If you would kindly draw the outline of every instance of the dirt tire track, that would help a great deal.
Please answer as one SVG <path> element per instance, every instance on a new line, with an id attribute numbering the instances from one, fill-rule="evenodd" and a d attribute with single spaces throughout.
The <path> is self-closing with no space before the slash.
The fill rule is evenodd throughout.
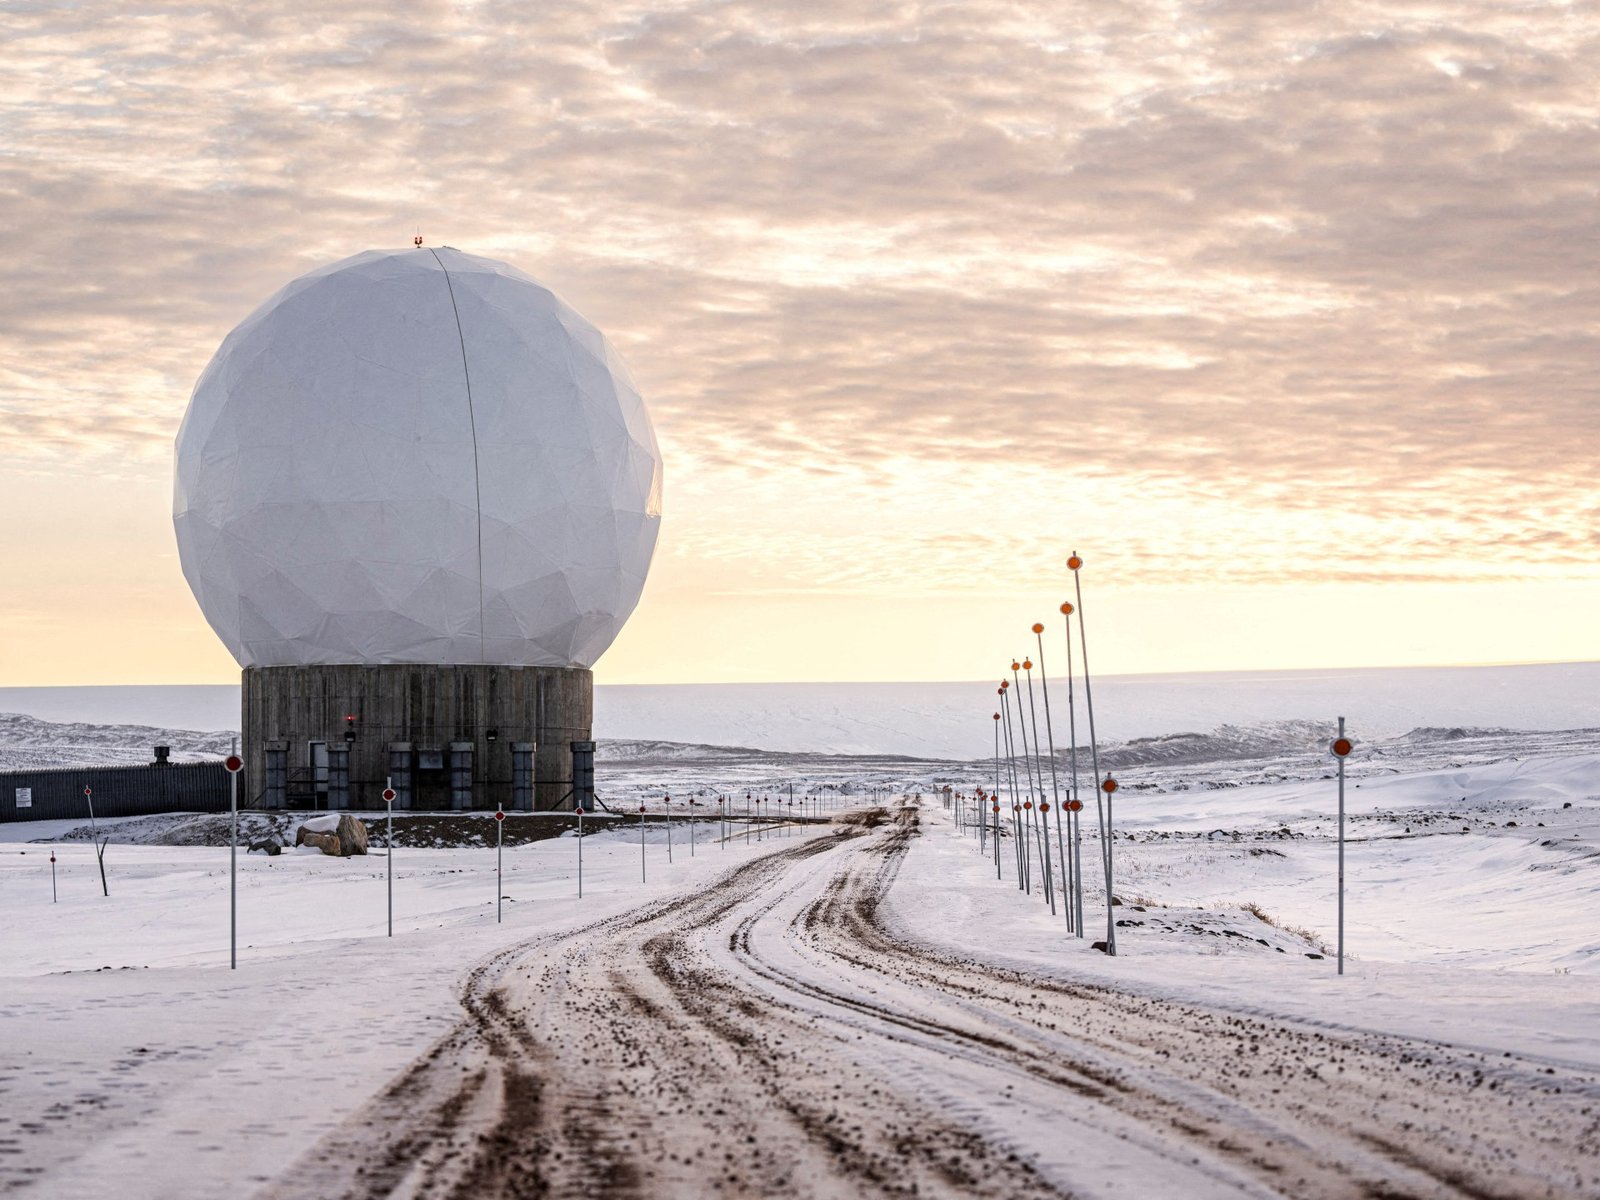
<path id="1" fill-rule="evenodd" d="M 1061 1087 L 1104 1085 L 1104 1102 L 1211 1146 L 1271 1181 L 1291 1182 L 1305 1194 L 1371 1196 L 1572 1197 L 1600 1195 L 1600 1091 L 1589 1075 L 1499 1061 L 1491 1087 L 1505 1099 L 1503 1115 L 1474 1097 L 1484 1080 L 1484 1056 L 1433 1043 L 1325 1030 L 1150 999 L 1098 986 L 1062 984 L 938 953 L 895 934 L 879 913 L 915 831 L 912 817 L 876 847 L 883 855 L 875 865 L 856 858 L 830 890 L 801 914 L 805 937 L 819 952 L 857 967 L 961 995 L 982 1028 L 955 1023 L 930 1027 L 980 1057 L 991 1056 Z M 1108 1076 L 1097 1063 L 1073 1059 L 1086 1046 L 1133 1062 L 1140 1070 Z M 880 1009 L 878 1020 L 930 1032 L 928 1019 Z M 1190 1105 L 1196 1091 L 1212 1093 L 1215 1116 Z M 996 1037 L 996 1015 L 1010 1012 L 1014 1038 Z M 1335 1091 L 1316 1068 L 1336 1064 L 1341 1087 Z M 831 1001 L 863 1011 L 874 1006 L 842 994 Z M 1155 1067 L 1159 1087 L 1142 1086 L 1135 1080 Z M 1262 1048 L 1276 1039 L 1278 1062 Z M 1222 1041 L 1223 1053 L 1195 1052 Z M 786 986 L 817 990 L 791 976 Z M 1237 1120 L 1243 1104 L 1255 1120 Z"/>
<path id="2" fill-rule="evenodd" d="M 561 935 L 531 937 L 504 948 L 469 972 L 461 991 L 463 1021 L 406 1072 L 262 1193 L 263 1197 L 518 1196 L 1063 1196 L 1075 1190 L 1050 1121 L 1100 1129 L 1103 1143 L 1210 1195 L 1564 1198 L 1600 1194 L 1600 1107 L 1591 1082 L 1535 1074 L 1524 1064 L 1496 1064 L 1491 1113 L 1480 1059 L 1428 1043 L 1350 1035 L 1022 975 L 921 947 L 896 932 L 882 905 L 917 834 L 917 811 L 905 809 L 880 830 L 884 814 L 748 861 L 705 888 Z M 962 1105 L 961 1080 L 975 1080 L 1045 1114 L 1043 1129 L 998 1122 L 980 1105 Z M 1337 1074 L 1338 1088 L 1306 1065 L 1308 1059 Z"/>

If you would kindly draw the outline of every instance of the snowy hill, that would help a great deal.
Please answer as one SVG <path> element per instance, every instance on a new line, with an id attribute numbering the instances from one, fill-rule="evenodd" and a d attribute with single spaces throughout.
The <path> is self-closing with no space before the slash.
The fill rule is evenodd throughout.
<path id="1" fill-rule="evenodd" d="M 1365 669 L 1102 677 L 1094 681 L 1097 728 L 1103 741 L 1154 739 L 1141 753 L 1145 759 L 1223 757 L 1227 738 L 1238 740 L 1236 757 L 1254 757 L 1289 743 L 1312 748 L 1342 714 L 1359 740 L 1399 737 L 1416 728 L 1555 730 L 1600 727 L 1600 662 L 1499 667 Z M 992 754 L 994 694 L 995 682 L 634 685 L 597 685 L 595 735 L 607 741 L 733 747 L 812 755 L 897 755 L 921 759 L 972 760 Z M 114 726 L 141 725 L 161 730 L 237 728 L 238 688 L 216 684 L 136 687 L 0 688 L 0 712 L 26 713 L 46 721 Z M 1057 746 L 1067 745 L 1064 681 L 1051 682 L 1052 723 Z M 1080 680 L 1077 696 L 1080 745 L 1088 741 Z M 1044 728 L 1043 690 L 1036 715 Z"/>
<path id="2" fill-rule="evenodd" d="M 114 765 L 150 763 L 153 758 L 153 746 L 169 745 L 174 763 L 219 758 L 228 754 L 232 732 L 202 732 L 127 724 L 100 725 L 81 722 L 54 722 L 19 713 L 0 712 L 0 769 L 33 769 L 85 765 Z"/>

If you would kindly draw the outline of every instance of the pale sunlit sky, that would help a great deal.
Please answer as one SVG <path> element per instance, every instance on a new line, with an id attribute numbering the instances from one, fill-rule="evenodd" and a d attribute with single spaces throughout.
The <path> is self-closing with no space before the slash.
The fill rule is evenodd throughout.
<path id="1" fill-rule="evenodd" d="M 76 7 L 0 3 L 0 224 L 7 242 L 0 325 L 0 684 L 221 682 L 238 676 L 182 581 L 170 524 L 171 444 L 193 383 L 224 334 L 286 280 L 327 260 L 424 238 L 515 263 L 551 286 L 612 337 L 651 404 L 666 461 L 665 520 L 652 577 L 637 615 L 596 669 L 601 682 L 987 678 L 1068 595 L 1064 557 L 1080 550 L 1097 669 L 1108 672 L 1600 659 L 1600 11 L 1593 3 L 1009 3 L 329 4 L 320 11 L 110 0 Z"/>

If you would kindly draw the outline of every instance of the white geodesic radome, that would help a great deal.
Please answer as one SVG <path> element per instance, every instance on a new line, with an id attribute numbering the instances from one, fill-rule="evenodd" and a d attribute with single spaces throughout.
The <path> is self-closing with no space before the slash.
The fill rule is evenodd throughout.
<path id="1" fill-rule="evenodd" d="M 589 666 L 607 649 L 637 603 L 653 553 L 661 512 L 662 461 L 643 400 L 618 356 L 598 331 L 545 287 L 511 266 L 446 248 L 367 252 L 311 272 L 288 284 L 229 334 L 197 383 L 176 442 L 174 518 L 182 568 L 207 619 L 242 666 L 412 663 Z"/>

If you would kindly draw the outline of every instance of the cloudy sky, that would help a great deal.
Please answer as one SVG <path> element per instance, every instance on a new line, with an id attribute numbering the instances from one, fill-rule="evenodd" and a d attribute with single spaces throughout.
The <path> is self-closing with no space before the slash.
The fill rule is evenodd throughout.
<path id="1" fill-rule="evenodd" d="M 0 684 L 221 681 L 237 676 L 183 584 L 170 527 L 171 443 L 195 379 L 226 332 L 286 280 L 317 264 L 413 236 L 514 262 L 553 287 L 612 337 L 650 400 L 666 457 L 666 517 L 655 568 L 639 612 L 597 671 L 602 681 L 981 678 L 1000 668 L 1067 593 L 1062 559 L 1078 548 L 1100 670 L 1143 671 L 1600 658 L 1600 136 L 1600 10 L 1592 3 L 1163 2 L 846 4 L 823 0 L 635 4 L 330 4 L 316 17 L 274 6 L 116 0 L 72 6 L 0 1 L 0 226 L 8 243 L 0 319 Z"/>

